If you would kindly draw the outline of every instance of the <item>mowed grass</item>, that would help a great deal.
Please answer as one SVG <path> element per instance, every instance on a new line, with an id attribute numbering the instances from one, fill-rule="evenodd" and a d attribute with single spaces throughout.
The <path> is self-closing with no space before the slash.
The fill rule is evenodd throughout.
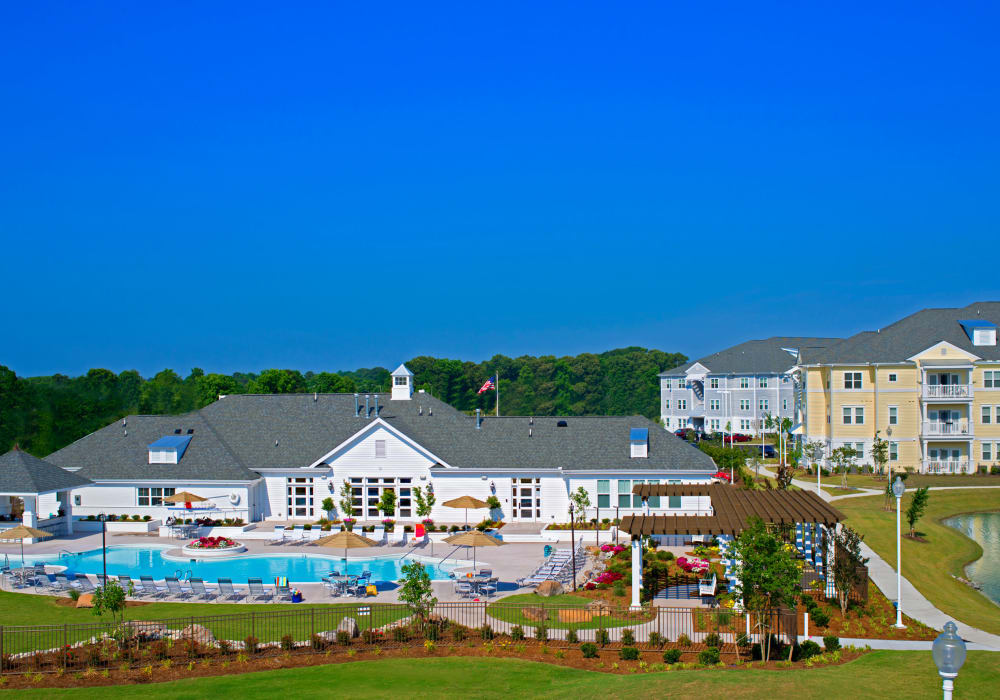
<path id="1" fill-rule="evenodd" d="M 527 628 L 537 627 L 540 623 L 522 614 L 522 608 L 548 608 L 546 626 L 550 628 L 567 629 L 592 629 L 642 624 L 648 620 L 642 619 L 626 619 L 607 615 L 595 616 L 590 621 L 577 623 L 559 622 L 557 609 L 570 607 L 575 608 L 582 608 L 595 599 L 569 594 L 563 594 L 546 598 L 530 593 L 507 596 L 486 607 L 490 616 Z M 623 596 L 617 606 L 623 608 L 629 606 L 629 598 Z"/>
<path id="2" fill-rule="evenodd" d="M 1000 475 L 952 475 L 910 474 L 905 481 L 907 488 L 917 488 L 925 486 L 938 487 L 951 487 L 1000 486 Z M 881 491 L 885 489 L 887 483 L 885 479 L 877 480 L 871 475 L 848 474 L 847 479 L 847 486 L 855 488 L 875 489 Z M 825 491 L 829 488 L 836 492 L 835 488 L 843 483 L 843 475 L 838 475 L 822 476 L 822 487 Z M 815 484 L 816 479 L 815 474 L 809 475 L 798 471 L 795 478 Z"/>
<path id="3" fill-rule="evenodd" d="M 195 679 L 168 683 L 66 690 L 17 690 L 18 697 L 77 698 L 100 696 L 104 698 L 170 698 L 174 700 L 197 700 L 208 697 L 266 698 L 273 697 L 319 697 L 337 695 L 370 698 L 432 698 L 451 697 L 501 699 L 532 697 L 585 699 L 666 697 L 679 698 L 736 697 L 743 699 L 785 697 L 801 699 L 811 698 L 870 697 L 941 698 L 941 682 L 929 652 L 901 652 L 877 651 L 845 665 L 780 671 L 754 669 L 670 671 L 629 675 L 614 675 L 513 659 L 431 658 L 390 659 Z M 996 698 L 996 680 L 1000 675 L 1000 653 L 970 652 L 956 683 L 956 698 Z"/>
<path id="4" fill-rule="evenodd" d="M 1000 634 L 1000 607 L 980 593 L 953 579 L 951 575 L 964 576 L 964 565 L 981 557 L 982 551 L 978 544 L 958 531 L 943 524 L 940 520 L 959 513 L 1000 511 L 1000 490 L 972 488 L 953 491 L 930 491 L 928 509 L 915 528 L 927 539 L 924 543 L 902 538 L 902 574 L 933 604 L 948 615 L 993 634 Z M 847 524 L 864 534 L 866 543 L 893 567 L 896 560 L 896 511 L 882 511 L 883 496 L 873 496 L 840 500 L 832 503 L 847 516 Z M 902 499 L 904 533 L 908 530 L 905 519 L 905 511 L 912 497 L 912 489 Z"/>

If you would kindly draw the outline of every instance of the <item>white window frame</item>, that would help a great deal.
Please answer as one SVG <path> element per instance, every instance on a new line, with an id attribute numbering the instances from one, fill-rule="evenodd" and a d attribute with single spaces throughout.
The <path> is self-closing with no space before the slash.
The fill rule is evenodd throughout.
<path id="1" fill-rule="evenodd" d="M 710 388 L 714 389 L 718 389 L 719 387 L 719 378 L 710 378 Z"/>
<path id="2" fill-rule="evenodd" d="M 743 411 L 747 411 L 751 410 L 751 403 L 749 399 L 741 399 L 740 401 L 739 410 Z"/>
<path id="3" fill-rule="evenodd" d="M 895 441 L 889 441 L 889 461 L 898 461 L 898 447 L 899 443 Z"/>
<path id="4" fill-rule="evenodd" d="M 864 425 L 864 407 L 862 406 L 844 405 L 846 406 L 842 406 L 842 425 Z"/>
<path id="5" fill-rule="evenodd" d="M 740 389 L 750 389 L 750 377 L 740 377 Z"/>
<path id="6" fill-rule="evenodd" d="M 758 388 L 768 388 L 768 378 L 766 377 L 759 377 L 758 380 Z"/>
<path id="7" fill-rule="evenodd" d="M 664 411 L 669 411 L 670 409 L 670 400 L 665 398 L 664 403 Z"/>
<path id="8" fill-rule="evenodd" d="M 981 413 L 980 420 L 981 424 L 986 425 L 992 424 L 992 406 L 988 405 L 982 405 L 981 408 Z"/>
<path id="9" fill-rule="evenodd" d="M 898 405 L 888 405 L 888 425 L 898 425 Z"/>
<path id="10" fill-rule="evenodd" d="M 387 457 L 387 441 L 384 439 L 375 439 L 374 442 L 374 457 L 378 459 L 383 459 Z"/>
<path id="11" fill-rule="evenodd" d="M 863 388 L 862 376 L 862 372 L 853 371 L 849 372 L 844 372 L 844 390 L 859 390 Z"/>
<path id="12" fill-rule="evenodd" d="M 981 442 L 981 450 L 982 460 L 988 462 L 993 461 L 993 455 L 995 454 L 993 450 L 993 444 L 988 441 Z"/>
<path id="13" fill-rule="evenodd" d="M 720 399 L 709 399 L 709 406 L 710 410 L 715 411 L 720 410 L 721 404 Z"/>
<path id="14" fill-rule="evenodd" d="M 898 378 L 896 373 L 893 372 L 888 374 L 888 382 L 891 383 L 896 383 Z"/>
<path id="15" fill-rule="evenodd" d="M 686 399 L 678 399 L 677 402 L 677 410 L 684 411 L 682 410 L 687 410 L 687 403 Z"/>
<path id="16" fill-rule="evenodd" d="M 759 399 L 759 411 L 764 412 L 769 410 L 769 399 Z"/>

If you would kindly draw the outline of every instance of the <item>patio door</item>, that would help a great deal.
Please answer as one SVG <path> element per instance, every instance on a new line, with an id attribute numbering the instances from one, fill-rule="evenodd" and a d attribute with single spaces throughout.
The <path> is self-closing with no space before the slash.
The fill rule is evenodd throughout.
<path id="1" fill-rule="evenodd" d="M 539 478 L 514 478 L 511 482 L 511 514 L 513 520 L 524 521 L 533 521 L 541 519 L 541 487 Z"/>

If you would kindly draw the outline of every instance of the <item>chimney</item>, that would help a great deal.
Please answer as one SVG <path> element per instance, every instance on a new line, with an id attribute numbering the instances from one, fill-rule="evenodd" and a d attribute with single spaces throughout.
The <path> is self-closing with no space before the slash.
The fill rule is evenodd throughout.
<path id="1" fill-rule="evenodd" d="M 370 413 L 370 395 L 366 393 L 365 398 L 366 402 L 365 405 L 366 419 L 369 417 Z"/>
<path id="2" fill-rule="evenodd" d="M 476 411 L 476 429 L 480 429 L 481 419 L 481 409 L 477 408 Z"/>
<path id="3" fill-rule="evenodd" d="M 355 417 L 359 416 L 360 409 L 359 402 L 359 395 L 358 393 L 354 393 L 355 413 Z"/>

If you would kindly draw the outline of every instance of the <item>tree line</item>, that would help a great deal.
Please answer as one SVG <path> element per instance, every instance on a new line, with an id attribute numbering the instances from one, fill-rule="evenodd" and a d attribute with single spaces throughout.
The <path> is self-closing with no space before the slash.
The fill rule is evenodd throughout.
<path id="1" fill-rule="evenodd" d="M 388 392 L 391 388 L 389 368 L 378 367 L 336 372 L 302 372 L 290 369 L 267 369 L 258 373 L 208 374 L 196 367 L 186 378 L 167 368 L 146 379 L 133 369 L 117 373 L 98 368 L 74 378 L 61 374 L 36 377 L 21 377 L 0 364 L 0 453 L 8 450 L 16 443 L 35 455 L 44 456 L 128 414 L 178 414 L 204 407 L 223 394 L 258 393 L 327 393 Z M 687 362 L 683 354 L 631 346 L 598 354 L 586 353 L 574 356 L 523 356 L 515 358 L 498 355 L 481 363 L 419 355 L 405 363 L 414 374 L 414 386 L 468 413 L 478 408 L 491 412 L 495 409 L 496 391 L 477 393 L 485 381 L 494 375 L 499 378 L 501 415 L 645 415 L 652 418 L 659 417 L 659 385 L 656 374 Z"/>

